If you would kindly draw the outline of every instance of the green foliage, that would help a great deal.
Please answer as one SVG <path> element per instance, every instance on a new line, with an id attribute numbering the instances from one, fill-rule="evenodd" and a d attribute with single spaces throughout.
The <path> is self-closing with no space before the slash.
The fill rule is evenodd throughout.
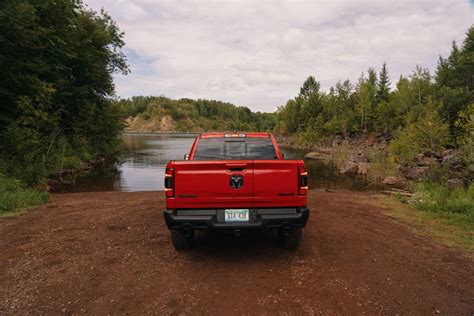
<path id="1" fill-rule="evenodd" d="M 232 104 L 211 100 L 197 100 L 185 99 L 173 100 L 163 96 L 159 97 L 150 97 L 139 96 L 128 99 L 123 99 L 115 102 L 115 106 L 120 109 L 123 116 L 135 116 L 146 121 L 153 120 L 159 122 L 164 116 L 170 116 L 176 123 L 176 130 L 186 132 L 192 131 L 196 132 L 203 131 L 268 131 L 273 129 L 274 125 L 274 115 L 269 113 L 252 112 L 246 107 L 238 107 Z"/>
<path id="2" fill-rule="evenodd" d="M 468 30 L 465 41 L 459 49 L 455 43 L 449 57 L 440 59 L 436 76 L 432 76 L 429 71 L 417 65 L 411 76 L 401 76 L 396 84 L 396 89 L 391 91 L 390 78 L 387 64 L 383 64 L 378 76 L 374 69 L 369 68 L 366 76 L 363 72 L 354 88 L 349 81 L 340 82 L 326 92 L 320 90 L 320 85 L 313 76 L 308 77 L 301 87 L 299 95 L 278 109 L 276 117 L 275 132 L 287 135 L 294 135 L 300 140 L 314 141 L 339 135 L 345 138 L 362 133 L 372 133 L 383 134 L 389 137 L 397 137 L 391 150 L 397 155 L 396 159 L 407 160 L 415 153 L 424 150 L 439 151 L 446 147 L 458 147 L 470 142 L 472 137 L 466 130 L 468 107 L 474 103 L 474 30 L 474 26 Z"/>
<path id="3" fill-rule="evenodd" d="M 437 87 L 436 94 L 442 105 L 441 112 L 444 118 L 450 125 L 451 132 L 455 141 L 458 141 L 459 135 L 462 131 L 462 127 L 456 125 L 455 123 L 459 113 L 467 110 L 468 106 L 474 103 L 474 78 L 472 74 L 474 73 L 474 26 L 470 26 L 463 44 L 460 48 L 453 42 L 451 53 L 447 59 L 440 58 L 437 71 L 436 80 Z"/>
<path id="4" fill-rule="evenodd" d="M 28 184 L 38 183 L 51 173 L 61 169 L 65 161 L 86 160 L 97 155 L 108 155 L 115 151 L 116 139 L 122 128 L 122 120 L 111 100 L 114 93 L 112 74 L 118 72 L 126 73 L 128 69 L 121 49 L 124 44 L 122 34 L 113 20 L 104 12 L 98 14 L 88 9 L 78 0 L 41 1 L 23 0 L 19 1 L 7 0 L 0 3 L 0 129 L 0 160 L 7 174 Z"/>
<path id="5" fill-rule="evenodd" d="M 413 103 L 418 102 L 412 95 L 411 84 L 419 81 L 419 72 L 426 75 L 425 71 L 418 67 L 411 82 L 408 78 L 400 78 L 399 86 L 405 90 L 390 92 L 390 82 L 387 67 L 384 63 L 378 79 L 375 71 L 371 67 L 368 71 L 367 78 L 363 73 L 354 87 L 349 80 L 339 82 L 327 92 L 320 92 L 320 84 L 311 76 L 304 82 L 299 95 L 277 111 L 276 132 L 287 135 L 304 133 L 306 139 L 319 139 L 336 135 L 340 135 L 346 138 L 359 133 L 376 132 L 388 134 L 405 124 L 408 111 L 415 107 Z M 427 102 L 426 98 L 422 98 L 423 102 Z M 432 84 L 428 78 L 428 85 Z M 316 121 L 319 126 L 314 126 Z M 308 133 L 314 133 L 313 137 Z"/>
<path id="6" fill-rule="evenodd" d="M 413 161 L 415 157 L 421 150 L 418 143 L 416 139 L 417 132 L 416 123 L 407 126 L 403 129 L 399 130 L 396 136 L 391 142 L 389 146 L 389 150 L 390 154 L 394 157 L 394 161 L 398 163 L 404 164 L 408 164 Z"/>
<path id="7" fill-rule="evenodd" d="M 474 104 L 469 106 L 465 112 L 460 112 L 458 121 L 457 122 L 457 126 L 461 132 L 460 142 L 460 146 L 462 154 L 462 158 L 463 162 L 466 167 L 464 178 L 469 182 L 474 182 Z"/>
<path id="8" fill-rule="evenodd" d="M 298 95 L 304 99 L 309 99 L 315 95 L 319 94 L 320 87 L 320 83 L 316 81 L 316 80 L 313 76 L 309 76 L 305 81 L 300 89 L 300 94 Z"/>
<path id="9" fill-rule="evenodd" d="M 414 189 L 415 193 L 415 207 L 421 210 L 437 213 L 441 212 L 455 214 L 462 214 L 462 216 L 472 224 L 474 224 L 474 185 L 472 184 L 467 188 L 459 188 L 453 191 L 448 190 L 446 186 L 440 184 L 429 182 L 423 182 L 415 185 Z"/>
<path id="10" fill-rule="evenodd" d="M 48 202 L 49 200 L 49 196 L 47 192 L 30 189 L 25 189 L 19 180 L 14 179 L 6 177 L 4 174 L 0 173 L 0 214 L 7 212 L 11 212 L 20 209 Z"/>
<path id="11" fill-rule="evenodd" d="M 445 186 L 441 184 L 433 182 L 423 182 L 415 185 L 413 189 L 415 195 L 412 200 L 415 208 L 423 212 L 429 220 L 433 219 L 444 225 L 450 225 L 447 227 L 443 227 L 443 235 L 447 230 L 451 232 L 452 227 L 460 230 L 454 244 L 457 245 L 467 242 L 472 250 L 472 232 L 474 228 L 474 183 L 466 188 L 461 188 L 451 191 Z M 425 225 L 426 219 L 423 223 Z"/>
<path id="12" fill-rule="evenodd" d="M 418 139 L 417 141 L 423 151 L 428 151 L 439 152 L 446 148 L 446 146 L 449 142 L 449 134 L 448 125 L 442 121 L 438 113 L 437 109 L 429 105 L 428 105 L 424 116 L 420 118 L 416 126 L 417 133 Z"/>
<path id="13" fill-rule="evenodd" d="M 377 83 L 376 99 L 378 103 L 383 102 L 388 102 L 390 97 L 390 80 L 386 63 L 384 61 L 380 74 L 379 79 Z"/>
<path id="14" fill-rule="evenodd" d="M 390 142 L 389 150 L 396 162 L 404 164 L 409 164 L 417 154 L 428 151 L 435 152 L 440 152 L 445 149 L 449 142 L 449 125 L 442 121 L 437 109 L 432 104 L 429 100 L 428 104 L 423 114 L 416 122 L 408 124 L 405 128 L 401 129 L 394 139 Z"/>
<path id="15" fill-rule="evenodd" d="M 376 88 L 377 77 L 376 73 L 374 69 L 370 68 L 368 71 L 368 78 L 365 78 L 363 73 L 361 76 L 356 87 L 357 102 L 355 106 L 356 116 L 359 123 L 359 130 L 365 133 L 369 130 L 372 130 L 373 126 L 374 119 L 373 115 L 376 104 Z"/>
<path id="16" fill-rule="evenodd" d="M 294 100 L 289 100 L 284 107 L 279 107 L 277 114 L 277 127 L 276 125 L 277 132 L 283 135 L 289 135 L 293 134 L 297 132 L 300 125 L 299 123 L 299 119 L 301 115 L 301 106 L 299 101 L 297 102 L 298 98 Z"/>

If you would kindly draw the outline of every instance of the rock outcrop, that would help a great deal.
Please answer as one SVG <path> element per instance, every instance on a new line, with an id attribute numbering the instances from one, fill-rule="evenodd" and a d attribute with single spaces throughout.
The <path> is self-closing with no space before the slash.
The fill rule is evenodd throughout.
<path id="1" fill-rule="evenodd" d="M 368 162 L 360 162 L 362 163 L 358 163 L 358 174 L 364 176 L 366 176 L 368 173 L 371 167 L 371 164 Z"/>
<path id="2" fill-rule="evenodd" d="M 384 184 L 389 185 L 400 185 L 404 183 L 404 178 L 403 178 L 399 176 L 387 176 L 383 181 Z"/>
<path id="3" fill-rule="evenodd" d="M 304 158 L 310 160 L 316 160 L 336 163 L 340 174 L 366 176 L 372 179 L 383 179 L 384 184 L 392 186 L 402 186 L 406 185 L 408 181 L 419 181 L 428 175 L 431 171 L 441 167 L 448 169 L 452 172 L 451 179 L 447 182 L 447 186 L 453 189 L 460 186 L 459 178 L 464 167 L 459 150 L 449 149 L 442 152 L 426 151 L 419 154 L 411 162 L 397 166 L 397 176 L 388 176 L 384 178 L 384 174 L 370 174 L 371 167 L 374 162 L 372 159 L 376 160 L 380 163 L 376 156 L 373 155 L 374 151 L 386 151 L 390 138 L 382 135 L 369 135 L 364 138 L 362 137 L 350 139 L 345 139 L 340 136 L 335 136 L 332 140 L 328 140 L 324 143 L 312 146 L 312 151 L 307 153 Z M 467 166 L 467 170 L 474 171 L 474 166 Z"/>
<path id="4" fill-rule="evenodd" d="M 448 186 L 449 190 L 454 190 L 463 187 L 463 181 L 461 179 L 457 178 L 452 178 L 447 181 L 447 188 Z"/>
<path id="5" fill-rule="evenodd" d="M 315 152 L 310 152 L 304 155 L 304 158 L 310 160 L 330 160 L 330 155 L 321 152 L 313 151 Z"/>
<path id="6" fill-rule="evenodd" d="M 359 168 L 357 163 L 350 161 L 346 161 L 345 163 L 340 166 L 339 170 L 342 174 L 346 174 L 355 175 L 359 173 Z"/>
<path id="7" fill-rule="evenodd" d="M 406 175 L 406 178 L 410 180 L 416 181 L 419 180 L 425 176 L 428 172 L 429 171 L 429 167 L 427 166 L 420 166 L 422 167 L 417 167 L 410 169 Z"/>

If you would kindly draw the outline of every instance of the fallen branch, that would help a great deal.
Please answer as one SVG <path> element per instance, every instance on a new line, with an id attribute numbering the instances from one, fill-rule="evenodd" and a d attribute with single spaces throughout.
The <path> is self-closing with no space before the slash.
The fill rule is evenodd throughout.
<path id="1" fill-rule="evenodd" d="M 406 191 L 398 189 L 395 189 L 391 190 L 381 191 L 382 194 L 393 195 L 401 195 L 407 197 L 413 197 L 414 195 L 413 193 Z"/>

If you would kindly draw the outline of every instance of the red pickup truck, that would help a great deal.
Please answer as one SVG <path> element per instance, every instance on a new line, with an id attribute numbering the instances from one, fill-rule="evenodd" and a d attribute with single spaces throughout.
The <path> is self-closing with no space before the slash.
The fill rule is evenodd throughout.
<path id="1" fill-rule="evenodd" d="M 219 133 L 203 133 L 196 137 L 189 154 L 185 155 L 184 161 L 171 161 L 166 165 L 165 180 L 166 209 L 163 216 L 171 233 L 172 243 L 176 249 L 187 249 L 192 246 L 195 230 L 215 229 L 232 231 L 237 237 L 243 230 L 256 229 L 277 229 L 278 238 L 282 246 L 288 249 L 296 248 L 299 244 L 303 227 L 305 226 L 309 216 L 307 205 L 307 171 L 303 160 L 285 160 L 272 134 L 268 133 L 227 134 Z"/>

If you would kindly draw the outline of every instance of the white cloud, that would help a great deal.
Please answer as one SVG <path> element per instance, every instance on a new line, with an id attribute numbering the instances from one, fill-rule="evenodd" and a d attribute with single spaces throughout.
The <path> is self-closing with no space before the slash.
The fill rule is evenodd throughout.
<path id="1" fill-rule="evenodd" d="M 473 23 L 473 6 L 466 0 L 383 1 L 379 0 L 357 1 L 165 1 L 139 0 L 135 1 L 97 0 L 85 0 L 86 4 L 96 11 L 103 7 L 114 18 L 124 32 L 132 73 L 126 77 L 116 76 L 117 95 L 124 97 L 139 95 L 164 95 L 175 98 L 187 97 L 217 99 L 247 106 L 254 110 L 271 111 L 297 94 L 299 87 L 307 76 L 314 75 L 325 90 L 340 80 L 348 79 L 355 81 L 361 72 L 372 66 L 378 69 L 385 60 L 393 79 L 411 72 L 417 63 L 434 71 L 439 54 L 446 56 L 449 52 L 451 40 L 462 41 L 469 25 Z"/>

